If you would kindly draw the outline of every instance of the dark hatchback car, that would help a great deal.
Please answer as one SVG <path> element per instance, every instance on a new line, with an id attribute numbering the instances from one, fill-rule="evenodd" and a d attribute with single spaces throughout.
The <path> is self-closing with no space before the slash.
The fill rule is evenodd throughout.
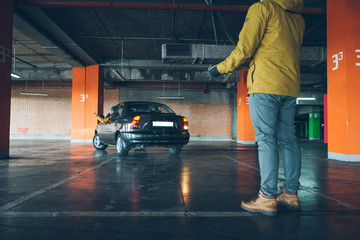
<path id="1" fill-rule="evenodd" d="M 93 143 L 94 147 L 98 150 L 104 150 L 110 145 L 116 145 L 117 155 L 126 157 L 130 149 L 136 147 L 159 146 L 168 147 L 169 153 L 175 155 L 179 153 L 184 145 L 188 143 L 190 135 L 188 131 L 188 121 L 185 117 L 177 115 L 172 109 L 164 104 L 153 102 L 147 102 L 129 101 L 118 104 L 110 120 L 106 123 L 101 123 L 96 128 Z"/>

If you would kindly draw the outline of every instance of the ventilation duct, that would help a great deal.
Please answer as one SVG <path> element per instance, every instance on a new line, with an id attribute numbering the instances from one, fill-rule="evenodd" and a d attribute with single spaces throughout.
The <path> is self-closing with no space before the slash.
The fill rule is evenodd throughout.
<path id="1" fill-rule="evenodd" d="M 162 44 L 162 61 L 165 63 L 171 63 L 194 64 L 210 64 L 217 63 L 225 59 L 231 52 L 235 47 L 231 45 L 216 45 L 194 44 Z"/>
<path id="2" fill-rule="evenodd" d="M 229 56 L 235 46 L 231 45 L 217 45 L 195 44 L 162 44 L 162 62 L 165 63 L 197 64 L 216 64 L 222 61 Z M 301 65 L 314 68 L 326 62 L 326 48 L 322 47 L 301 47 Z"/>

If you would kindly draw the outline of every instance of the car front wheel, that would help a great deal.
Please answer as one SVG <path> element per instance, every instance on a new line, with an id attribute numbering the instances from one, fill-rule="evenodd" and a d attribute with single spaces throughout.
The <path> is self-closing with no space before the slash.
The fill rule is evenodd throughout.
<path id="1" fill-rule="evenodd" d="M 130 150 L 126 147 L 125 143 L 121 137 L 120 133 L 117 137 L 116 146 L 116 148 L 118 156 L 127 156 L 129 151 Z"/>
<path id="2" fill-rule="evenodd" d="M 97 133 L 96 133 L 94 137 L 93 138 L 93 147 L 94 145 L 95 149 L 100 150 L 105 150 L 108 146 L 109 145 L 102 144 L 99 137 Z"/>
<path id="3" fill-rule="evenodd" d="M 171 155 L 176 155 L 180 153 L 182 148 L 180 147 L 182 146 L 170 146 L 168 150 Z"/>

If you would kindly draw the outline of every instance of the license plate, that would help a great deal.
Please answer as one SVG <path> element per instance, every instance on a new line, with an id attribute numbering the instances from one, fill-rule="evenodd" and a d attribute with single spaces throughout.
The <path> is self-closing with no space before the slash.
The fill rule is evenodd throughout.
<path id="1" fill-rule="evenodd" d="M 172 127 L 174 126 L 173 122 L 163 121 L 153 121 L 153 126 L 156 127 Z"/>

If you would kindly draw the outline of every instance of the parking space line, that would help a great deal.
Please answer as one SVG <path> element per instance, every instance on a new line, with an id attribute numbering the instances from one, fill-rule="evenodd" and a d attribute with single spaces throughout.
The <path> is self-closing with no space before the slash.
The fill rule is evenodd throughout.
<path id="1" fill-rule="evenodd" d="M 334 201 L 340 205 L 350 208 L 352 210 L 359 210 L 360 208 L 358 207 L 333 197 L 327 195 L 319 192 L 314 191 L 309 188 L 302 186 L 300 186 L 300 190 L 303 190 L 315 195 L 322 197 L 326 199 Z M 257 171 L 260 171 L 260 169 L 251 165 L 240 161 L 235 158 L 228 156 L 224 156 L 224 157 L 241 164 L 249 168 L 254 169 Z"/>
<path id="2" fill-rule="evenodd" d="M 336 198 L 323 194 L 319 192 L 313 191 L 312 189 L 304 187 L 305 186 L 300 186 L 300 189 L 308 192 L 318 196 L 321 197 L 334 201 L 340 205 L 350 208 L 352 210 L 359 210 L 360 208 L 356 206 L 345 202 Z"/>
<path id="3" fill-rule="evenodd" d="M 97 168 L 98 168 L 107 163 L 114 160 L 115 159 L 110 159 L 108 160 L 100 163 L 83 171 L 73 175 L 58 182 L 42 188 L 39 190 L 33 192 L 17 199 L 4 205 L 0 207 L 0 213 L 5 212 L 29 200 L 38 196 L 55 188 L 74 179 L 83 175 Z"/>

